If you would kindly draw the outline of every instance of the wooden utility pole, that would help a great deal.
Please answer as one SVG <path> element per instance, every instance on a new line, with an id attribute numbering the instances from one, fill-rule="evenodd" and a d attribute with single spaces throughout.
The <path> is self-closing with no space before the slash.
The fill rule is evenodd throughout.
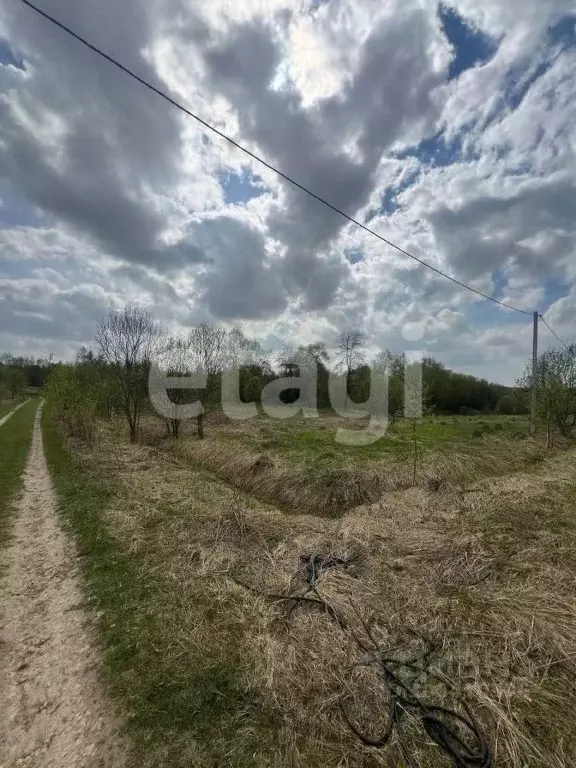
<path id="1" fill-rule="evenodd" d="M 536 416 L 537 394 L 537 377 L 538 355 L 538 335 L 539 315 L 538 311 L 534 311 L 533 318 L 533 345 L 532 368 L 532 376 L 531 411 L 530 434 L 534 436 L 536 429 Z"/>

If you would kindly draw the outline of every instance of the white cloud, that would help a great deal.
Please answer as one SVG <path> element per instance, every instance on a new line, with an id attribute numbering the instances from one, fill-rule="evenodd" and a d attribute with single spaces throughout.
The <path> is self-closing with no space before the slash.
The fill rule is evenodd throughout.
<path id="1" fill-rule="evenodd" d="M 436 4 L 414 0 L 332 0 L 328 3 L 249 0 L 241 3 L 168 0 L 86 3 L 46 0 L 42 6 L 254 152 L 362 221 L 370 214 L 370 227 L 438 268 L 523 309 L 542 308 L 548 294 L 557 296 L 547 316 L 567 335 L 573 334 L 576 271 L 576 94 L 574 49 L 551 39 L 549 29 L 571 10 L 568 2 L 450 0 L 463 19 L 498 43 L 494 58 L 448 82 L 451 47 L 442 31 Z M 530 348 L 529 318 L 513 320 L 496 306 L 478 306 L 478 298 L 423 268 L 341 218 L 118 72 L 20 5 L 0 9 L 0 30 L 24 58 L 25 70 L 0 63 L 0 182 L 39 216 L 32 226 L 10 221 L 15 203 L 0 210 L 0 258 L 5 266 L 0 344 L 38 349 L 38 338 L 67 354 L 77 341 L 88 342 L 97 314 L 124 301 L 137 300 L 151 307 L 168 329 L 178 329 L 202 319 L 236 322 L 274 346 L 322 337 L 331 344 L 339 328 L 362 327 L 372 343 L 402 348 L 404 325 L 422 322 L 430 351 L 445 361 L 495 378 L 513 380 Z M 240 189 L 244 172 L 259 176 L 267 189 L 258 198 L 230 200 L 220 182 L 224 174 L 233 174 Z M 416 146 L 439 133 L 459 151 L 434 166 Z"/>

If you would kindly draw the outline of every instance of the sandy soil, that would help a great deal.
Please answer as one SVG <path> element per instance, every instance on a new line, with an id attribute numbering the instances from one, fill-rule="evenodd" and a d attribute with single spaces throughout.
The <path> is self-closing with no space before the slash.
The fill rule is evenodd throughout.
<path id="1" fill-rule="evenodd" d="M 29 398 L 27 400 L 21 403 L 6 415 L 4 417 L 0 418 L 0 427 L 4 424 L 24 405 L 28 402 L 29 402 Z"/>
<path id="2" fill-rule="evenodd" d="M 13 525 L 13 537 L 3 554 L 7 566 L 0 579 L 0 768 L 20 766 L 39 768 L 75 768 L 115 767 L 123 765 L 123 749 L 115 731 L 110 703 L 106 699 L 98 678 L 99 662 L 90 634 L 75 571 L 74 548 L 60 527 L 56 510 L 56 502 L 44 455 L 40 425 L 41 405 L 34 424 L 33 440 L 24 479 L 24 490 Z"/>

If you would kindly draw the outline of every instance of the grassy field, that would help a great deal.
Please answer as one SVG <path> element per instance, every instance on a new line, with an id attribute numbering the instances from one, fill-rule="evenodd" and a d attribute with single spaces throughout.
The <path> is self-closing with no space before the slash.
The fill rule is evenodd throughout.
<path id="1" fill-rule="evenodd" d="M 17 398 L 13 399 L 4 400 L 0 401 L 0 419 L 5 416 L 19 404 L 23 401 L 24 398 Z"/>
<path id="2" fill-rule="evenodd" d="M 386 435 L 369 446 L 347 446 L 334 443 L 337 427 L 355 428 L 338 417 L 322 416 L 317 419 L 294 419 L 283 423 L 262 417 L 243 427 L 232 422 L 216 425 L 216 435 L 218 439 L 239 442 L 256 451 L 267 451 L 296 460 L 300 459 L 329 464 L 335 461 L 342 463 L 349 459 L 355 463 L 385 458 L 405 458 L 411 454 L 413 443 L 413 423 L 404 419 L 390 426 Z M 469 444 L 470 440 L 497 434 L 504 436 L 528 434 L 528 423 L 525 417 L 466 417 L 424 418 L 416 421 L 416 436 L 420 448 L 425 451 L 449 450 Z"/>
<path id="3" fill-rule="evenodd" d="M 569 768 L 576 759 L 573 731 L 576 702 L 576 600 L 573 581 L 576 570 L 575 449 L 544 453 L 540 441 L 525 437 L 526 424 L 517 419 L 441 419 L 418 424 L 421 457 L 415 486 L 409 473 L 397 477 L 407 460 L 380 446 L 375 457 L 336 452 L 325 467 L 312 466 L 304 479 L 301 472 L 320 450 L 334 451 L 334 422 L 278 424 L 261 420 L 237 426 L 208 417 L 204 442 L 187 433 L 178 443 L 161 438 L 161 430 L 148 423 L 143 444 L 129 445 L 122 430 L 104 424 L 93 449 L 64 442 L 46 412 L 45 447 L 65 518 L 78 538 L 82 564 L 107 663 L 108 680 L 133 749 L 131 761 L 134 766 L 328 767 L 406 766 L 403 750 L 422 768 L 441 768 L 450 764 L 413 714 L 405 716 L 403 734 L 379 750 L 363 746 L 344 720 L 338 702 L 344 693 L 349 718 L 362 731 L 376 736 L 382 729 L 388 704 L 374 667 L 353 666 L 368 659 L 353 637 L 365 638 L 368 626 L 382 653 L 400 659 L 422 651 L 426 640 L 434 644 L 433 676 L 422 676 L 411 683 L 429 704 L 460 707 L 446 679 L 461 693 L 491 746 L 495 765 L 510 768 Z M 351 567 L 331 569 L 318 577 L 317 592 L 347 622 L 345 627 L 316 605 L 272 599 L 306 589 L 301 558 L 314 553 L 353 557 Z M 321 505 L 324 471 L 343 476 L 347 487 L 368 472 L 393 477 L 379 486 L 377 500 L 327 509 Z M 252 495 L 239 465 L 230 471 L 229 463 L 260 459 L 256 475 L 283 477 L 290 505 L 264 504 L 264 480 Z M 410 427 L 403 424 L 388 438 L 410 453 Z M 431 466 L 445 471 L 440 485 L 430 483 Z M 315 472 L 321 479 L 312 492 L 306 484 Z M 278 485 L 270 484 L 268 498 L 278 497 Z M 480 420 L 493 427 L 477 436 Z"/>
<path id="4" fill-rule="evenodd" d="M 11 503 L 21 484 L 21 477 L 26 461 L 30 444 L 34 416 L 39 402 L 34 399 L 25 405 L 0 428 L 0 543 L 6 539 L 6 524 Z M 12 409 L 16 403 L 12 403 L 5 413 L 0 405 L 0 418 Z"/>
<path id="5" fill-rule="evenodd" d="M 338 428 L 350 428 L 350 422 L 334 416 L 323 416 L 317 419 L 294 418 L 283 422 L 262 417 L 246 422 L 232 422 L 215 413 L 206 418 L 206 438 L 200 442 L 189 424 L 178 442 L 167 440 L 162 425 L 151 417 L 143 430 L 143 441 L 158 449 L 171 451 L 177 456 L 218 474 L 228 483 L 286 511 L 318 513 L 338 517 L 357 505 L 377 501 L 383 493 L 415 486 L 471 485 L 477 477 L 509 473 L 541 460 L 545 453 L 545 439 L 528 439 L 528 421 L 523 417 L 452 417 L 419 419 L 415 422 L 402 421 L 390 426 L 386 435 L 371 445 L 359 447 L 338 444 L 335 439 Z"/>

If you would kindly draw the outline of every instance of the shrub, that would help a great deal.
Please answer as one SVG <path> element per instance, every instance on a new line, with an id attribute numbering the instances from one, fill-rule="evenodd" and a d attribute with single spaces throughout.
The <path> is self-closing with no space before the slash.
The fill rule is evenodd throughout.
<path id="1" fill-rule="evenodd" d="M 502 415 L 512 415 L 516 413 L 516 404 L 513 395 L 503 395 L 499 400 L 496 405 L 495 409 L 495 413 Z"/>
<path id="2" fill-rule="evenodd" d="M 55 414 L 63 425 L 68 435 L 89 443 L 93 443 L 96 431 L 97 417 L 99 406 L 99 395 L 96 382 L 88 381 L 82 374 L 81 369 L 72 366 L 60 365 L 54 369 L 49 378 L 46 387 L 46 396 L 52 402 Z"/>

